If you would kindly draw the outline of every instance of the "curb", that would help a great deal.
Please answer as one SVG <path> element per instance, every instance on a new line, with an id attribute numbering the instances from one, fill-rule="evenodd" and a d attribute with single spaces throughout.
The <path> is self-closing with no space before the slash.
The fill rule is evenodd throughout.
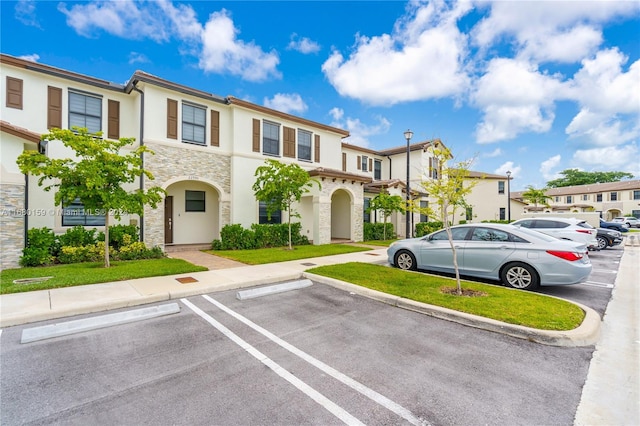
<path id="1" fill-rule="evenodd" d="M 601 323 L 599 315 L 593 309 L 574 302 L 570 302 L 580 307 L 585 313 L 585 317 L 581 325 L 574 330 L 560 331 L 542 330 L 511 324 L 432 305 L 422 303 L 362 287 L 342 281 L 318 275 L 304 272 L 303 276 L 314 281 L 328 285 L 397 307 L 473 327 L 503 334 L 537 343 L 553 346 L 574 347 L 589 346 L 593 345 L 599 340 Z"/>

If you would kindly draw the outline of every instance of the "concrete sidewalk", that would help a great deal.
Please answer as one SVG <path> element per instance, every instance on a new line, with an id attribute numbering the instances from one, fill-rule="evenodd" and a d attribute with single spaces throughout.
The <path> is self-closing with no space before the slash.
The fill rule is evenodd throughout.
<path id="1" fill-rule="evenodd" d="M 608 306 L 603 321 L 589 309 L 581 330 L 558 333 L 550 333 L 506 324 L 378 293 L 346 283 L 312 277 L 325 283 L 407 309 L 437 317 L 548 344 L 558 344 L 564 346 L 588 345 L 597 344 L 575 419 L 575 425 L 640 425 L 639 390 L 640 337 L 638 333 L 640 297 L 640 236 L 631 236 L 625 240 L 625 248 L 611 301 Z M 243 266 L 177 275 L 5 295 L 0 295 L 0 328 L 27 323 L 175 299 L 196 295 L 299 279 L 304 276 L 306 270 L 318 266 L 351 262 L 361 262 L 387 264 L 386 248 L 369 251 L 255 266 Z"/>

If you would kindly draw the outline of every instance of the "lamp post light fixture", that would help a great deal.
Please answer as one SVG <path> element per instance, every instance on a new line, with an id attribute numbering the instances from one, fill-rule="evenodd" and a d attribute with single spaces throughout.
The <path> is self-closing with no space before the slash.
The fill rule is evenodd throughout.
<path id="1" fill-rule="evenodd" d="M 404 136 L 407 142 L 406 161 L 406 198 L 407 210 L 410 205 L 410 141 L 413 136 L 413 132 L 409 129 L 404 132 Z M 406 238 L 412 238 L 410 215 L 410 211 L 408 209 L 405 216 L 406 220 Z"/>
<path id="2" fill-rule="evenodd" d="M 511 221 L 510 196 L 510 187 L 511 171 L 507 171 L 506 174 L 508 179 L 507 184 L 507 219 L 509 223 Z"/>

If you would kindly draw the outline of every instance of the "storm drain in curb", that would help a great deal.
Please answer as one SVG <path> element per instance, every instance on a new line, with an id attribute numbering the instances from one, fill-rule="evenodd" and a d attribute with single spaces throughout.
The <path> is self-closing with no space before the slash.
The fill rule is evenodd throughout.
<path id="1" fill-rule="evenodd" d="M 316 266 L 316 264 L 308 262 L 304 263 L 301 263 L 301 265 L 306 266 Z"/>
<path id="2" fill-rule="evenodd" d="M 198 280 L 192 277 L 179 277 L 181 278 L 176 278 L 176 281 L 180 282 L 182 284 L 187 284 L 191 283 L 198 282 Z"/>

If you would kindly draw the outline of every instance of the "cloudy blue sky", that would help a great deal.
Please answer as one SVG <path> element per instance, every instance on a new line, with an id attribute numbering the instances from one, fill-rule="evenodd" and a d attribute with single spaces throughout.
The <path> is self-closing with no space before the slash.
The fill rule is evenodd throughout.
<path id="1" fill-rule="evenodd" d="M 8 54 L 123 84 L 137 69 L 220 96 L 229 95 L 351 131 L 346 142 L 374 149 L 385 149 L 406 144 L 402 133 L 409 127 L 415 134 L 412 142 L 440 137 L 459 160 L 475 159 L 473 170 L 501 174 L 511 170 L 513 191 L 532 185 L 539 188 L 563 170 L 573 167 L 589 171 L 627 171 L 640 178 L 640 1 L 335 1 L 140 1 L 1 1 L 1 51 Z"/>

